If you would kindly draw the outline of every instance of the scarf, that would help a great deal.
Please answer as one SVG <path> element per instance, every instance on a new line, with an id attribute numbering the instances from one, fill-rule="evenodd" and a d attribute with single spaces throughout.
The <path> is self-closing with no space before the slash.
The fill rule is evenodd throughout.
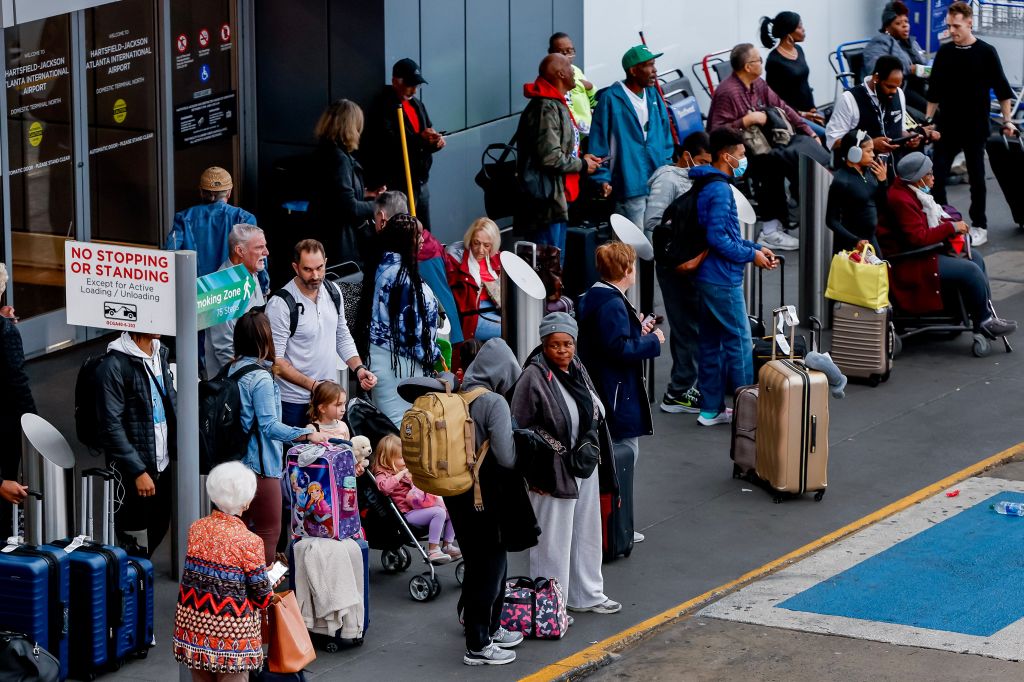
<path id="1" fill-rule="evenodd" d="M 935 200 L 931 195 L 922 191 L 916 186 L 910 185 L 912 189 L 922 205 L 922 209 L 926 216 L 927 224 L 929 228 L 934 228 L 944 221 L 949 221 L 951 217 Z"/>
<path id="2" fill-rule="evenodd" d="M 598 410 L 593 397 L 589 379 L 585 374 L 581 363 L 578 358 L 574 357 L 567 371 L 563 371 L 553 363 L 541 352 L 541 360 L 567 391 L 578 406 L 579 416 L 579 427 L 576 442 L 577 449 L 584 440 L 596 445 L 599 443 L 598 436 Z"/>

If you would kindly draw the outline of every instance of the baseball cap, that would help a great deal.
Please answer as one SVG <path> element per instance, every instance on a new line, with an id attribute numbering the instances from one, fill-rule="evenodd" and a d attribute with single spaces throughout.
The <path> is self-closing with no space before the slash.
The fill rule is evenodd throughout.
<path id="1" fill-rule="evenodd" d="M 641 44 L 632 47 L 623 55 L 621 63 L 624 70 L 627 70 L 632 67 L 645 62 L 662 56 L 665 53 L 652 53 L 646 46 Z"/>
<path id="2" fill-rule="evenodd" d="M 418 85 L 427 83 L 422 74 L 419 66 L 415 61 L 410 58 L 403 58 L 394 64 L 392 72 L 392 76 L 396 78 L 401 78 L 406 85 Z"/>
<path id="3" fill-rule="evenodd" d="M 232 189 L 233 185 L 232 178 L 229 172 L 221 167 L 214 166 L 206 169 L 202 174 L 200 179 L 199 188 L 206 191 L 224 191 Z"/>

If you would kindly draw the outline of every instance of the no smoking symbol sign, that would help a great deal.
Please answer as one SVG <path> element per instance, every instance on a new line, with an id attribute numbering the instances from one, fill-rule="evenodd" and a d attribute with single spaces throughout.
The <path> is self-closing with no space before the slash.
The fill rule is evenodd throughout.
<path id="1" fill-rule="evenodd" d="M 176 46 L 179 53 L 183 53 L 187 50 L 188 46 L 188 37 L 184 34 L 182 34 L 177 37 Z"/>
<path id="2" fill-rule="evenodd" d="M 199 31 L 198 39 L 200 46 L 205 47 L 209 44 L 210 37 L 209 33 L 207 29 L 204 28 Z"/>
<path id="3" fill-rule="evenodd" d="M 220 38 L 223 43 L 228 43 L 231 39 L 231 29 L 229 24 L 223 24 L 220 29 Z"/>

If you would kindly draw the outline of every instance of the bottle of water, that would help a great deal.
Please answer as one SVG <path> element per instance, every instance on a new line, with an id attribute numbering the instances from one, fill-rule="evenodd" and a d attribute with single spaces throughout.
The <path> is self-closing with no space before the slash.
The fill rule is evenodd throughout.
<path id="1" fill-rule="evenodd" d="M 999 514 L 1011 516 L 1024 517 L 1024 503 L 1007 501 L 1003 500 L 991 505 L 990 508 L 994 510 Z"/>

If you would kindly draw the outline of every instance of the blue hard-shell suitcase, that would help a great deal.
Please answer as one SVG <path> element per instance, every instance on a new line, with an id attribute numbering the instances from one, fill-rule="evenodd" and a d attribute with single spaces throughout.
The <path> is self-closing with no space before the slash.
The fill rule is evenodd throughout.
<path id="1" fill-rule="evenodd" d="M 325 651 L 333 653 L 339 650 L 339 644 L 361 646 L 370 625 L 370 595 L 369 572 L 369 546 L 366 541 L 360 538 L 350 538 L 360 546 L 363 564 L 363 575 L 364 619 L 362 636 L 354 640 L 348 640 L 337 637 L 330 637 L 313 632 L 309 633 L 314 642 L 318 642 Z M 287 556 L 289 564 L 289 571 L 287 575 L 289 589 L 295 591 L 296 567 L 294 556 L 294 545 L 304 539 L 300 538 L 288 543 Z"/>
<path id="2" fill-rule="evenodd" d="M 140 657 L 145 657 L 151 647 L 155 646 L 154 623 L 154 572 L 152 563 L 147 558 L 128 556 L 128 581 L 130 586 L 127 598 L 129 603 L 125 615 L 134 613 L 134 629 L 129 651 Z"/>
<path id="3" fill-rule="evenodd" d="M 69 556 L 61 550 L 45 546 L 39 547 L 8 543 L 0 552 L 0 603 L 4 604 L 0 612 L 0 630 L 19 632 L 36 642 L 60 661 L 60 679 L 66 679 L 69 671 L 69 609 L 70 563 Z M 18 512 L 16 507 L 14 513 L 16 537 Z"/>
<path id="4" fill-rule="evenodd" d="M 131 652 L 135 636 L 135 616 L 127 610 L 132 607 L 128 598 L 130 588 L 127 553 L 121 548 L 88 540 L 69 538 L 54 542 L 52 546 L 61 550 L 73 543 L 80 545 L 67 554 L 70 559 L 71 579 L 75 587 L 70 600 L 69 632 L 71 643 L 69 649 L 69 662 L 72 674 L 89 677 L 104 671 L 118 668 L 125 657 Z M 82 536 L 93 537 L 92 518 L 92 489 L 89 483 L 89 475 L 98 475 L 95 469 L 83 472 L 82 485 L 83 510 L 90 510 L 81 517 Z M 105 478 L 103 510 L 111 509 L 112 482 Z"/>

